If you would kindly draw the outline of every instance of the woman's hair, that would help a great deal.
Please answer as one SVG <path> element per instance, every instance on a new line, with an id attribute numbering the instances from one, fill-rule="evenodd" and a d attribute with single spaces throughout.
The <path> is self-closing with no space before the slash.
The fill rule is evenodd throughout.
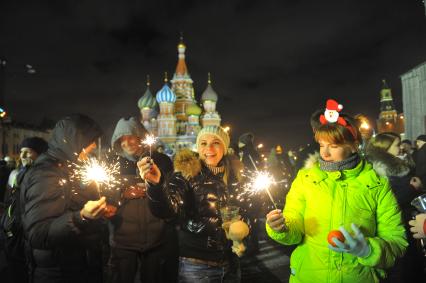
<path id="1" fill-rule="evenodd" d="M 344 126 L 338 123 L 333 123 L 321 124 L 320 120 L 320 116 L 325 111 L 321 110 L 317 110 L 311 117 L 311 126 L 314 133 L 314 137 L 317 142 L 320 140 L 324 140 L 330 143 L 337 144 L 360 144 L 362 141 L 361 135 L 359 131 L 359 127 L 360 121 L 357 120 L 348 115 L 341 113 L 340 117 L 344 118 L 347 124 L 348 125 Z"/>
<path id="2" fill-rule="evenodd" d="M 377 135 L 373 138 L 371 139 L 369 143 L 369 147 L 373 147 L 378 148 L 386 152 L 397 138 L 400 139 L 400 135 L 392 132 L 385 132 Z"/>

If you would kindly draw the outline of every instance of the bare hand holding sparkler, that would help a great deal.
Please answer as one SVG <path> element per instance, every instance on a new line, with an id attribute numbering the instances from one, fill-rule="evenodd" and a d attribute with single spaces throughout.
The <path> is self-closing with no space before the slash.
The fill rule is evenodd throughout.
<path id="1" fill-rule="evenodd" d="M 81 218 L 95 219 L 103 215 L 106 217 L 111 217 L 116 213 L 117 208 L 106 203 L 106 198 L 101 196 L 101 186 L 107 189 L 113 188 L 120 183 L 115 177 L 118 173 L 118 163 L 113 164 L 109 164 L 103 161 L 99 161 L 95 158 L 89 158 L 84 160 L 82 164 L 72 164 L 76 167 L 70 179 L 77 178 L 84 184 L 89 187 L 94 186 L 98 194 L 100 199 L 96 201 L 88 201 L 80 212 Z"/>
<path id="2" fill-rule="evenodd" d="M 82 219 L 97 219 L 101 217 L 104 213 L 106 210 L 107 206 L 105 197 L 101 197 L 99 200 L 93 201 L 88 201 L 80 212 L 80 215 Z"/>
<path id="3" fill-rule="evenodd" d="M 141 178 L 153 184 L 157 184 L 160 182 L 161 176 L 161 172 L 158 167 L 153 161 L 150 157 L 145 157 L 140 160 L 137 163 Z"/>
<path id="4" fill-rule="evenodd" d="M 283 232 L 287 230 L 287 228 L 285 224 L 285 220 L 283 216 L 282 211 L 278 209 L 277 209 L 269 212 L 266 217 L 266 221 L 270 228 L 277 232 Z"/>

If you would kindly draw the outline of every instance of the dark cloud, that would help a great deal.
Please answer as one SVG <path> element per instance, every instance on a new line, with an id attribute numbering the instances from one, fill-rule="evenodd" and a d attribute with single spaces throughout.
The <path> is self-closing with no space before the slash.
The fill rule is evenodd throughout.
<path id="1" fill-rule="evenodd" d="M 119 117 L 138 114 L 137 101 L 144 91 L 146 73 L 151 75 L 152 91 L 156 92 L 162 85 L 164 71 L 173 74 L 177 59 L 176 46 L 182 30 L 187 46 L 187 64 L 195 84 L 196 96 L 200 97 L 206 86 L 207 72 L 212 72 L 213 86 L 219 95 L 218 108 L 225 123 L 231 124 L 235 136 L 247 131 L 255 132 L 258 140 L 291 146 L 310 140 L 309 117 L 314 110 L 322 107 L 326 98 L 335 97 L 352 113 L 363 112 L 375 119 L 378 115 L 381 80 L 385 77 L 392 88 L 398 110 L 402 112 L 400 75 L 426 60 L 426 21 L 423 4 L 418 0 L 376 1 L 193 1 L 100 1 L 65 1 L 1 1 L 0 56 L 7 58 L 4 89 L 7 106 L 12 116 L 22 121 L 38 121 L 45 117 L 56 119 L 70 112 L 82 112 L 93 116 L 109 133 Z M 33 75 L 26 73 L 25 64 L 32 64 L 37 72 Z"/>

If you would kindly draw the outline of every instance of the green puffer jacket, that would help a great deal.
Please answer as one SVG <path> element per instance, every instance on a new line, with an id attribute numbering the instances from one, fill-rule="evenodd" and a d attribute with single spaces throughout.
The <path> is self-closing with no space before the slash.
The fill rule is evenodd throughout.
<path id="1" fill-rule="evenodd" d="M 286 198 L 286 203 L 283 213 L 288 232 L 279 233 L 274 231 L 266 224 L 267 234 L 277 242 L 287 245 L 298 245 L 291 256 L 290 265 L 291 271 L 290 282 L 342 282 L 354 283 L 379 282 L 379 278 L 385 275 L 383 270 L 392 266 L 396 258 L 402 256 L 408 244 L 406 239 L 404 226 L 401 222 L 401 213 L 387 180 L 378 176 L 369 163 L 362 161 L 354 169 L 331 172 L 321 171 L 317 162 L 310 168 L 300 170 Z M 350 254 L 334 252 L 328 248 L 327 236 L 330 230 L 337 230 L 341 226 L 351 233 L 351 223 L 355 223 L 363 233 L 370 245 L 371 249 L 370 255 L 365 258 L 358 258 Z"/>

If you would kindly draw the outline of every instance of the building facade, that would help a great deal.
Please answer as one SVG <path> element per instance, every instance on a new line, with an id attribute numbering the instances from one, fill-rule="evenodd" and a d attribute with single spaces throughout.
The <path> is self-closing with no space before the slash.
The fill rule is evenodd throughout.
<path id="1" fill-rule="evenodd" d="M 403 100 L 403 109 L 405 116 L 406 139 L 414 140 L 418 135 L 426 133 L 426 62 L 425 62 L 405 73 L 401 76 Z"/>

